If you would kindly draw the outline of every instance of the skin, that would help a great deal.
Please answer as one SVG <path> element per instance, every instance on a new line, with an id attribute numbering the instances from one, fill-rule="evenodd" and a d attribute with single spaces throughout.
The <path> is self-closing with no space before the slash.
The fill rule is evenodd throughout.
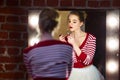
<path id="1" fill-rule="evenodd" d="M 67 36 L 68 42 L 68 43 L 72 45 L 74 50 L 77 54 L 78 56 L 82 53 L 81 52 L 80 48 L 79 48 L 81 44 L 82 44 L 86 37 L 86 33 L 79 28 L 84 24 L 82 21 L 81 22 L 78 16 L 73 14 L 70 14 L 68 18 L 68 27 L 71 32 L 71 34 Z M 59 38 L 60 40 L 66 42 L 65 40 L 65 36 L 63 35 L 62 34 Z"/>

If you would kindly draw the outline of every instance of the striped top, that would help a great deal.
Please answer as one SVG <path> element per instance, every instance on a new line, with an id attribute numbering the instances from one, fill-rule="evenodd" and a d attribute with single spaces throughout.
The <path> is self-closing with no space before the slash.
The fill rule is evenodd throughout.
<path id="1" fill-rule="evenodd" d="M 72 65 L 72 46 L 66 43 L 60 42 L 62 41 L 52 40 L 48 40 L 40 42 L 39 43 L 31 47 L 27 48 L 23 51 L 24 55 L 24 62 L 28 71 L 29 75 L 30 75 L 34 78 L 33 79 L 40 77 L 45 77 L 60 78 L 64 78 L 68 77 L 69 72 L 70 73 Z"/>
<path id="2" fill-rule="evenodd" d="M 73 58 L 74 68 L 82 68 L 87 66 L 91 64 L 92 64 L 94 55 L 95 54 L 96 46 L 96 38 L 92 35 L 88 33 L 87 33 L 86 37 L 82 44 L 81 44 L 79 48 L 81 49 L 81 54 L 78 56 L 75 52 L 74 50 L 73 54 Z"/>

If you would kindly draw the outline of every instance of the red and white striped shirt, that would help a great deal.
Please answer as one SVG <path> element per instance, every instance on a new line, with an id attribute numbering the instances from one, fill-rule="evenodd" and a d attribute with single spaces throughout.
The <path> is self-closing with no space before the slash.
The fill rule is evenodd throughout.
<path id="1" fill-rule="evenodd" d="M 72 64 L 72 46 L 66 43 L 60 41 L 54 40 L 46 40 L 48 41 L 44 41 L 40 42 L 37 44 L 31 47 L 27 48 L 23 51 L 24 55 L 24 62 L 28 71 L 29 74 L 35 79 L 39 77 L 45 77 L 60 78 L 64 78 L 68 77 L 67 75 L 67 73 L 68 75 L 71 70 Z"/>
<path id="2" fill-rule="evenodd" d="M 94 55 L 95 54 L 96 46 L 96 40 L 95 36 L 91 35 L 92 34 L 87 33 L 86 37 L 83 43 L 82 42 L 82 46 L 81 44 L 79 48 L 81 49 L 81 54 L 78 56 L 75 52 L 74 50 L 73 54 L 73 67 L 76 68 L 82 68 L 91 64 L 92 64 Z"/>

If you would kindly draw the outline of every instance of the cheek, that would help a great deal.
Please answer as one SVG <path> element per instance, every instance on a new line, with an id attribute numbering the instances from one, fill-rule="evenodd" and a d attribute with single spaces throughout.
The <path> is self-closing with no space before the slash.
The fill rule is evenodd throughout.
<path id="1" fill-rule="evenodd" d="M 76 28 L 80 28 L 80 25 L 79 24 L 75 24 L 74 27 Z"/>
<path id="2" fill-rule="evenodd" d="M 67 23 L 68 27 L 70 24 L 71 23 Z"/>

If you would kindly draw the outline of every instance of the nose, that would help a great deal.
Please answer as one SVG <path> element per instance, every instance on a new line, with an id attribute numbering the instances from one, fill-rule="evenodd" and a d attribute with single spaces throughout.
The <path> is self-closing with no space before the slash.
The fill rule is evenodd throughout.
<path id="1" fill-rule="evenodd" d="M 70 21 L 68 25 L 71 26 L 72 24 Z"/>
<path id="2" fill-rule="evenodd" d="M 71 27 L 71 24 L 68 24 L 68 27 Z"/>

